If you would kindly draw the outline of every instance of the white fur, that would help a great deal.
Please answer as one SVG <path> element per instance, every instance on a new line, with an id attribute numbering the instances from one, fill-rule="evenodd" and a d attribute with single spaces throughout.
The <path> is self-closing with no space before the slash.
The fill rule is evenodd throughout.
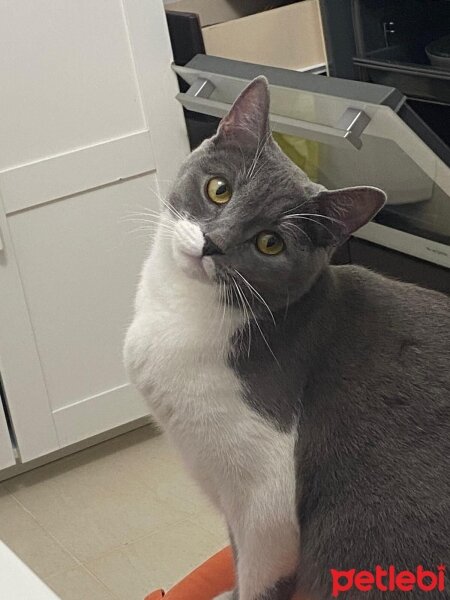
<path id="1" fill-rule="evenodd" d="M 210 280 L 214 269 L 212 258 L 202 259 L 203 236 L 198 226 L 187 221 L 178 221 L 174 226 L 173 240 L 159 231 L 151 254 L 144 267 L 136 301 L 135 318 L 128 332 L 125 347 L 125 361 L 133 380 L 148 400 L 152 412 L 179 450 L 188 468 L 206 493 L 225 516 L 235 539 L 239 554 L 238 573 L 240 600 L 252 600 L 282 577 L 289 575 L 295 569 L 298 559 L 299 534 L 295 510 L 295 475 L 294 458 L 295 434 L 283 433 L 248 407 L 243 400 L 242 384 L 226 362 L 232 334 L 244 323 L 240 311 L 223 308 L 218 299 L 218 286 Z M 164 223 L 174 223 L 167 214 Z"/>

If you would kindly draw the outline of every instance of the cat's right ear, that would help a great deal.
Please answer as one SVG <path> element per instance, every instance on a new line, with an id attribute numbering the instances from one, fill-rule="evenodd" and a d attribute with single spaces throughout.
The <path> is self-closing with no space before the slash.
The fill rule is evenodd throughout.
<path id="1" fill-rule="evenodd" d="M 256 145 L 270 133 L 269 122 L 269 111 L 270 99 L 268 83 L 266 77 L 260 76 L 252 81 L 241 93 L 235 101 L 229 112 L 220 122 L 216 136 L 216 140 L 220 141 L 224 139 L 237 142 L 242 145 Z"/>

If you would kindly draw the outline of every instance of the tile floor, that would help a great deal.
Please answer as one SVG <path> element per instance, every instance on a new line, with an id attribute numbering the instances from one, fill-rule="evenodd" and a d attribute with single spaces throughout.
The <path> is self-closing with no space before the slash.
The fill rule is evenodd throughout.
<path id="1" fill-rule="evenodd" d="M 168 588 L 209 556 L 227 544 L 226 529 L 221 519 L 186 474 L 176 455 L 162 435 L 156 435 L 149 425 L 6 481 L 0 484 L 0 538 L 64 600 L 141 600 L 154 588 Z"/>

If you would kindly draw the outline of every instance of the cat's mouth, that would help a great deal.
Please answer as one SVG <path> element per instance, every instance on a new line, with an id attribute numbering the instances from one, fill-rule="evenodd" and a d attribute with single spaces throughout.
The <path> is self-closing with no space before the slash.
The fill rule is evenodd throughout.
<path id="1" fill-rule="evenodd" d="M 203 249 L 204 249 L 205 239 L 202 231 L 198 225 L 185 219 L 183 219 L 174 224 L 174 234 L 172 240 L 172 248 L 175 261 L 184 274 L 194 279 L 206 282 L 213 282 L 215 278 L 215 267 L 213 259 L 208 256 L 204 256 Z"/>
<path id="2" fill-rule="evenodd" d="M 199 257 L 188 254 L 183 251 L 178 249 L 174 253 L 177 264 L 185 274 L 194 279 L 207 282 L 208 281 L 213 282 L 214 280 L 215 270 L 213 262 L 210 257 Z"/>

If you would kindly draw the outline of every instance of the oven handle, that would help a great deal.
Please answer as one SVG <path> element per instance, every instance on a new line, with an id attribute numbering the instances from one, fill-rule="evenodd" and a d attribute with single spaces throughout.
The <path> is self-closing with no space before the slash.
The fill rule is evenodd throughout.
<path id="1" fill-rule="evenodd" d="M 272 128 L 278 132 L 301 137 L 320 142 L 341 141 L 347 142 L 358 150 L 362 147 L 361 134 L 370 122 L 370 118 L 363 110 L 349 107 L 344 112 L 335 126 L 330 126 L 270 113 L 269 117 Z M 178 93 L 176 98 L 185 108 L 192 111 L 217 117 L 222 117 L 226 115 L 232 106 L 222 101 L 212 100 L 210 97 L 215 88 L 212 82 L 203 78 L 198 78 L 185 93 Z"/>

